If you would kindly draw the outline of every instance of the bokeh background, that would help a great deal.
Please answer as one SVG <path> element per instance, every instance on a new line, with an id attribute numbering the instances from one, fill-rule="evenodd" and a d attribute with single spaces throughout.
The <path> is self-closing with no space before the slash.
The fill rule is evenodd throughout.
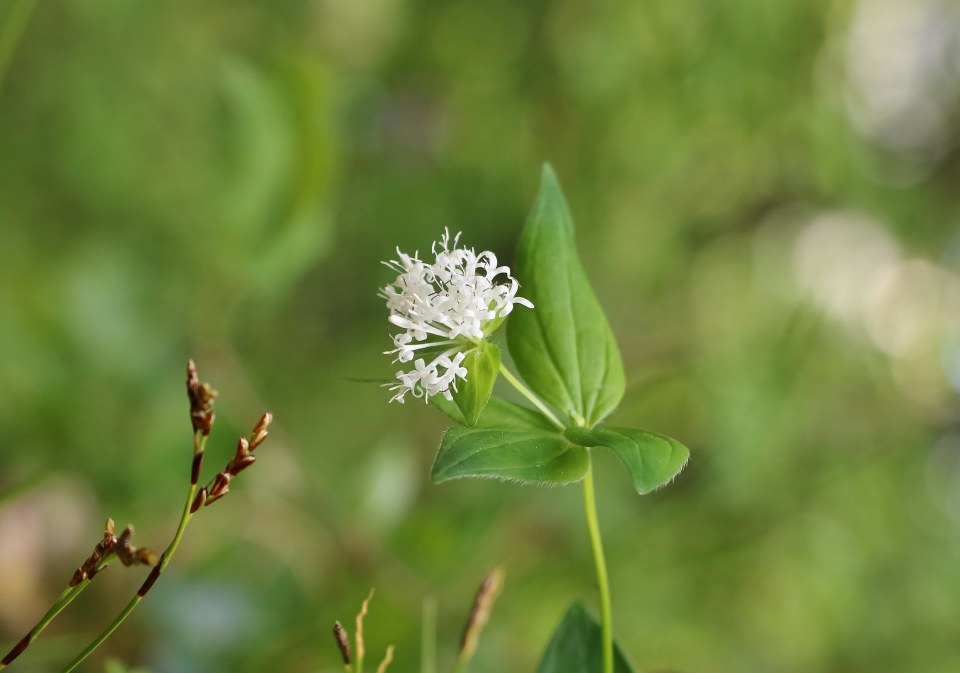
<path id="1" fill-rule="evenodd" d="M 175 529 L 192 450 L 182 371 L 189 356 L 221 393 L 207 467 L 216 471 L 265 408 L 276 413 L 275 433 L 226 499 L 193 521 L 175 562 L 144 604 L 83 670 L 102 671 L 109 657 L 159 673 L 327 672 L 341 670 L 329 630 L 334 619 L 350 621 L 371 585 L 378 589 L 366 624 L 371 657 L 396 643 L 395 672 L 421 671 L 421 616 L 436 607 L 440 671 L 449 670 L 473 593 L 487 567 L 503 564 L 508 580 L 472 669 L 477 673 L 532 671 L 553 627 L 573 598 L 596 606 L 579 489 L 530 489 L 488 481 L 430 485 L 427 475 L 445 421 L 434 408 L 387 404 L 387 391 L 359 380 L 391 377 L 384 306 L 376 296 L 395 246 L 424 251 L 446 226 L 509 262 L 544 160 L 554 163 L 571 203 L 585 266 L 615 329 L 628 371 L 629 392 L 613 420 L 674 435 L 691 447 L 693 462 L 668 489 L 639 498 L 612 455 L 599 455 L 600 507 L 612 577 L 616 631 L 638 671 L 756 672 L 960 671 L 960 153 L 960 7 L 947 0 L 600 0 L 313 0 L 176 2 L 0 0 L 0 642 L 8 648 L 40 616 L 99 537 L 104 518 L 137 524 L 136 541 L 161 549 Z M 56 670 L 109 621 L 146 574 L 117 566 L 104 573 L 16 665 L 19 672 Z"/>

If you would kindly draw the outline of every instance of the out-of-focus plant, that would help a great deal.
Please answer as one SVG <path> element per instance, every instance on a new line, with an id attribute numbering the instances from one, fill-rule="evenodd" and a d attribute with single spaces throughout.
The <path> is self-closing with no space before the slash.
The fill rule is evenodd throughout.
<path id="1" fill-rule="evenodd" d="M 215 421 L 214 402 L 218 393 L 209 384 L 200 382 L 195 364 L 191 359 L 187 367 L 187 390 L 194 441 L 189 486 L 179 524 L 173 537 L 163 553 L 158 557 L 147 548 L 137 548 L 132 545 L 133 527 L 128 525 L 120 535 L 115 535 L 114 520 L 107 520 L 102 540 L 97 543 L 92 553 L 75 572 L 66 588 L 37 623 L 0 661 L 0 669 L 5 668 L 21 655 L 51 622 L 86 588 L 98 573 L 108 567 L 111 561 L 118 558 L 125 566 L 146 565 L 152 567 L 150 572 L 136 593 L 110 624 L 63 669 L 63 673 L 72 671 L 109 638 L 141 602 L 170 563 L 194 514 L 202 508 L 215 502 L 227 494 L 231 480 L 255 462 L 254 450 L 266 439 L 273 414 L 265 413 L 256 424 L 249 437 L 240 437 L 234 456 L 220 472 L 206 485 L 198 488 L 206 442 Z"/>
<path id="2" fill-rule="evenodd" d="M 623 398 L 625 377 L 617 343 L 577 256 L 572 218 L 553 169 L 545 165 L 538 197 L 520 239 L 514 275 L 508 267 L 498 266 L 495 254 L 459 247 L 460 237 L 446 234 L 432 247 L 433 263 L 398 251 L 398 259 L 386 264 L 399 274 L 381 293 L 390 311 L 389 322 L 403 330 L 393 336 L 395 361 L 413 367 L 396 372 L 396 382 L 387 384 L 399 403 L 408 395 L 431 402 L 460 425 L 445 431 L 431 474 L 434 483 L 461 478 L 491 478 L 536 485 L 583 484 L 584 504 L 599 593 L 600 624 L 575 603 L 560 624 L 541 662 L 539 673 L 626 672 L 632 670 L 614 642 L 608 577 L 596 507 L 591 456 L 594 448 L 607 447 L 620 458 L 641 495 L 672 481 L 686 463 L 690 452 L 675 439 L 650 431 L 602 424 Z M 500 374 L 532 405 L 533 409 L 492 396 L 495 381 Z M 490 340 L 511 313 L 506 342 L 519 376 L 502 363 L 500 347 Z"/>
<path id="3" fill-rule="evenodd" d="M 500 567 L 488 571 L 475 595 L 472 607 L 466 622 L 460 642 L 459 653 L 452 673 L 464 673 L 476 650 L 479 638 L 488 620 L 494 604 L 503 586 L 504 572 Z M 334 623 L 333 634 L 342 658 L 345 669 L 348 673 L 362 673 L 365 656 L 364 623 L 374 592 L 373 589 L 363 602 L 355 620 L 355 630 L 352 648 L 348 630 L 338 620 Z M 422 673 L 433 673 L 435 658 L 435 621 L 425 619 L 423 624 L 422 661 Z M 393 661 L 394 645 L 389 645 L 382 660 L 376 669 L 376 673 L 384 673 Z"/>

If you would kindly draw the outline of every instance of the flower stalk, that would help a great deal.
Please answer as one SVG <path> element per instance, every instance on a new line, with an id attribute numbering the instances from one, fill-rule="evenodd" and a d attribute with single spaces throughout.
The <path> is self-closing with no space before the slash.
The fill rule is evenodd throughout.
<path id="1" fill-rule="evenodd" d="M 591 455 L 587 471 L 583 479 L 584 509 L 596 575 L 600 608 L 601 626 L 603 673 L 613 673 L 613 638 L 612 615 L 609 581 L 602 541 L 599 520 L 597 513 L 592 461 Z M 565 427 L 537 396 L 531 391 L 508 369 L 501 363 L 500 372 L 515 389 L 528 400 L 553 424 L 561 430 Z M 459 667 L 454 673 L 459 673 Z"/>
<path id="2" fill-rule="evenodd" d="M 225 495 L 229 489 L 230 480 L 253 463 L 255 459 L 252 453 L 267 437 L 273 414 L 265 413 L 254 427 L 249 438 L 240 438 L 234 457 L 220 473 L 207 485 L 197 490 L 207 440 L 215 420 L 213 408 L 217 393 L 208 383 L 200 383 L 195 363 L 190 359 L 187 368 L 187 392 L 190 405 L 190 415 L 193 428 L 193 458 L 191 466 L 190 483 L 179 523 L 172 539 L 137 592 L 114 619 L 61 673 L 70 673 L 112 635 L 141 602 L 169 565 L 181 542 L 187 526 L 194 515 L 200 508 L 208 506 Z"/>
<path id="3" fill-rule="evenodd" d="M 267 437 L 273 415 L 265 413 L 253 429 L 249 437 L 241 438 L 234 457 L 227 465 L 208 485 L 197 490 L 207 439 L 215 419 L 213 404 L 218 393 L 206 383 L 200 384 L 195 364 L 191 359 L 187 367 L 187 391 L 190 404 L 190 415 L 193 428 L 193 456 L 190 473 L 190 483 L 179 523 L 172 539 L 159 558 L 146 547 L 136 547 L 131 543 L 134 527 L 128 526 L 117 536 L 114 532 L 114 522 L 108 518 L 102 540 L 95 547 L 91 555 L 77 568 L 68 585 L 46 613 L 28 633 L 0 662 L 0 669 L 4 668 L 25 651 L 55 617 L 66 608 L 113 559 L 119 559 L 125 566 L 146 565 L 152 567 L 150 572 L 136 593 L 105 630 L 92 641 L 63 669 L 63 673 L 73 671 L 109 637 L 141 602 L 168 566 L 181 542 L 188 523 L 200 508 L 211 504 L 226 494 L 229 489 L 230 480 L 254 462 L 253 452 Z"/>
<path id="4" fill-rule="evenodd" d="M 565 427 L 541 400 L 526 387 L 506 366 L 501 363 L 499 371 L 510 384 L 523 396 L 534 405 L 541 414 L 555 426 L 562 431 Z"/>
<path id="5" fill-rule="evenodd" d="M 613 673 L 613 639 L 612 616 L 609 582 L 596 507 L 596 503 L 592 463 L 592 458 L 583 482 L 584 503 L 586 519 L 594 562 L 598 588 L 601 622 L 603 673 Z"/>
<path id="6" fill-rule="evenodd" d="M 50 608 L 37 623 L 5 656 L 0 662 L 0 669 L 5 668 L 24 652 L 49 624 L 84 590 L 91 580 L 86 578 L 78 584 L 69 586 L 63 591 Z"/>

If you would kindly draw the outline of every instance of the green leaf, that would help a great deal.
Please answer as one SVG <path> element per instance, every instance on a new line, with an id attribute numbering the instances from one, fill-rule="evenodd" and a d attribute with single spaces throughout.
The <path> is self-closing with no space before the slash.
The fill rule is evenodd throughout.
<path id="1" fill-rule="evenodd" d="M 477 423 L 478 427 L 525 430 L 537 430 L 549 432 L 556 435 L 557 430 L 544 416 L 537 411 L 496 397 L 492 397 L 483 411 Z"/>
<path id="2" fill-rule="evenodd" d="M 554 426 L 539 412 L 503 399 L 493 396 L 489 400 L 477 420 L 476 427 L 527 430 L 543 430 L 556 433 Z M 429 402 L 454 421 L 461 425 L 467 425 L 462 413 L 455 402 L 447 400 L 439 394 L 430 398 Z"/>
<path id="3" fill-rule="evenodd" d="M 465 380 L 460 380 L 457 385 L 457 389 L 453 392 L 453 400 L 464 418 L 464 425 L 475 426 L 481 412 L 486 405 L 489 399 L 498 374 L 501 359 L 499 348 L 493 344 L 485 341 L 479 346 L 470 350 L 466 355 L 463 365 L 468 372 Z"/>
<path id="4" fill-rule="evenodd" d="M 601 627 L 587 612 L 580 602 L 574 602 L 570 607 L 554 632 L 541 660 L 537 673 L 598 673 L 603 670 Z M 632 673 L 632 669 L 619 647 L 614 642 L 614 673 Z"/>
<path id="5" fill-rule="evenodd" d="M 491 478 L 535 484 L 561 484 L 579 481 L 586 473 L 589 463 L 588 453 L 584 448 L 570 444 L 556 433 L 543 430 L 526 430 L 503 428 L 462 428 L 452 427 L 445 432 L 431 474 L 432 480 L 437 483 L 452 479 L 468 477 Z"/>
<path id="6" fill-rule="evenodd" d="M 515 275 L 521 283 L 520 295 L 534 303 L 533 310 L 519 309 L 511 313 L 507 331 L 510 352 L 522 378 L 544 399 L 576 422 L 592 426 L 613 411 L 623 397 L 625 382 L 621 357 L 607 320 L 582 267 L 575 246 L 572 219 L 557 179 L 549 165 L 545 165 L 538 197 L 521 236 L 514 268 Z"/>
<path id="7" fill-rule="evenodd" d="M 557 429 L 538 411 L 524 407 L 499 397 L 491 397 L 477 419 L 476 428 L 496 428 L 512 430 L 544 430 L 555 433 Z M 452 420 L 466 426 L 467 422 L 456 403 L 440 395 L 434 395 L 430 400 L 430 404 L 434 405 Z"/>
<path id="8" fill-rule="evenodd" d="M 682 444 L 671 437 L 648 431 L 629 428 L 566 428 L 562 434 L 569 442 L 585 447 L 605 446 L 615 452 L 626 467 L 632 478 L 636 489 L 641 494 L 646 494 L 668 483 L 683 469 L 689 457 L 689 450 Z"/>
<path id="9" fill-rule="evenodd" d="M 439 409 L 443 413 L 455 422 L 461 425 L 467 425 L 465 418 L 456 403 L 452 400 L 448 400 L 439 394 L 430 397 L 428 401 Z"/>
<path id="10" fill-rule="evenodd" d="M 129 669 L 121 662 L 115 659 L 111 659 L 106 662 L 104 669 L 105 673 L 149 673 L 148 669 L 143 668 Z"/>

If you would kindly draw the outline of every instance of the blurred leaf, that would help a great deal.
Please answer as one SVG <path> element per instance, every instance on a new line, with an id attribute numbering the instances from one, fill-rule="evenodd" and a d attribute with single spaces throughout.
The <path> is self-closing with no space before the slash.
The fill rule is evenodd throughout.
<path id="1" fill-rule="evenodd" d="M 501 359 L 499 348 L 492 343 L 484 342 L 482 345 L 469 351 L 466 355 L 463 365 L 468 371 L 466 379 L 459 382 L 457 388 L 453 393 L 453 401 L 461 412 L 466 426 L 475 426 L 482 410 L 486 405 L 489 399 L 498 374 Z"/>
<path id="2" fill-rule="evenodd" d="M 338 161 L 336 129 L 333 112 L 335 101 L 330 72 L 322 60 L 304 57 L 294 61 L 285 97 L 289 115 L 294 121 L 292 144 L 294 150 L 285 174 L 283 216 L 278 220 L 269 216 L 263 227 L 267 235 L 259 262 L 261 268 L 257 279 L 259 283 L 277 285 L 277 292 L 285 290 L 305 273 L 327 252 L 332 240 L 332 224 L 329 207 Z"/>
<path id="3" fill-rule="evenodd" d="M 281 87 L 261 71 L 236 58 L 225 66 L 222 84 L 229 122 L 226 138 L 229 150 L 221 208 L 225 216 L 219 227 L 217 253 L 226 281 L 244 281 L 262 295 L 278 296 L 312 266 L 327 247 L 330 237 L 330 224 L 327 209 L 334 162 L 333 125 L 323 122 L 331 113 L 326 71 L 317 63 L 309 61 L 295 63 L 286 86 Z"/>
<path id="4" fill-rule="evenodd" d="M 555 631 L 545 651 L 538 668 L 538 673 L 597 673 L 603 669 L 601 627 L 590 616 L 580 602 L 575 602 L 570 607 Z M 614 646 L 614 673 L 632 673 L 632 669 L 615 641 Z"/>
<path id="5" fill-rule="evenodd" d="M 436 483 L 463 477 L 482 477 L 536 484 L 561 484 L 579 481 L 586 472 L 589 460 L 587 451 L 581 447 L 570 444 L 557 434 L 545 431 L 495 428 L 450 428 L 444 434 L 431 474 L 432 480 Z"/>
<path id="6" fill-rule="evenodd" d="M 222 234 L 233 236 L 255 233 L 259 227 L 266 225 L 272 202 L 283 187 L 293 148 L 284 101 L 276 87 L 265 74 L 242 59 L 231 59 L 223 65 L 222 87 L 228 118 L 229 160 L 226 164 L 223 212 L 227 217 Z"/>
<path id="7" fill-rule="evenodd" d="M 148 669 L 140 667 L 136 668 L 127 668 L 127 666 L 121 662 L 115 659 L 111 659 L 106 662 L 104 669 L 105 673 L 150 673 Z"/>
<path id="8" fill-rule="evenodd" d="M 579 261 L 575 246 L 572 219 L 553 170 L 545 164 L 538 198 L 521 236 L 514 273 L 522 285 L 522 295 L 534 303 L 534 310 L 513 312 L 507 328 L 510 352 L 521 375 L 539 395 L 575 421 L 593 425 L 611 412 L 621 400 L 625 385 L 623 368 L 618 348 L 606 319 Z"/>
<path id="9" fill-rule="evenodd" d="M 641 494 L 646 494 L 672 480 L 684 467 L 689 457 L 689 450 L 679 442 L 667 436 L 648 431 L 629 428 L 566 428 L 562 435 L 572 443 L 585 447 L 605 446 L 618 455 L 631 475 L 636 489 Z"/>

